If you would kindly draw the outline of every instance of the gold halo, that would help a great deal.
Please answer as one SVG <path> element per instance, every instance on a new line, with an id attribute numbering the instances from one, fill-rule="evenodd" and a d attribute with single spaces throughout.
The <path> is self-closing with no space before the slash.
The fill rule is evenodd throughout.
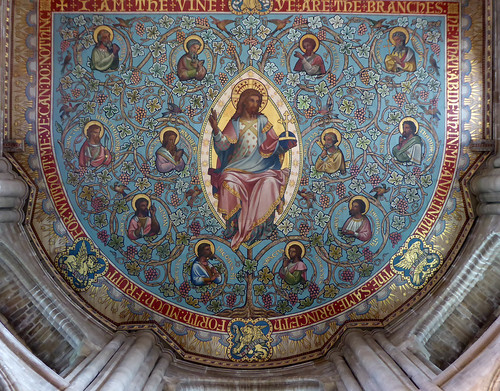
<path id="1" fill-rule="evenodd" d="M 231 100 L 234 107 L 236 108 L 240 97 L 243 92 L 248 89 L 254 89 L 258 91 L 262 94 L 262 102 L 259 111 L 261 111 L 266 107 L 268 100 L 268 94 L 267 89 L 263 83 L 256 79 L 249 78 L 239 81 L 233 88 L 231 95 Z"/>
<path id="2" fill-rule="evenodd" d="M 98 121 L 94 120 L 93 121 L 89 121 L 84 127 L 83 133 L 88 139 L 88 135 L 87 133 L 90 126 L 95 125 L 99 126 L 100 128 L 101 129 L 99 135 L 101 139 L 104 133 L 104 127 L 102 123 Z"/>
<path id="3" fill-rule="evenodd" d="M 200 47 L 198 51 L 197 50 L 197 54 L 199 54 L 203 51 L 204 47 L 204 43 L 203 39 L 199 36 L 194 34 L 195 35 L 191 35 L 184 39 L 184 49 L 187 54 L 189 51 L 187 47 L 187 43 L 192 39 L 196 39 L 200 43 Z"/>
<path id="4" fill-rule="evenodd" d="M 389 40 L 391 43 L 391 44 L 395 46 L 396 45 L 393 38 L 393 34 L 399 31 L 404 33 L 406 37 L 405 40 L 405 44 L 407 44 L 409 40 L 409 34 L 407 30 L 405 28 L 398 26 L 399 27 L 394 27 L 391 31 L 389 35 Z"/>
<path id="5" fill-rule="evenodd" d="M 406 117 L 402 119 L 399 124 L 399 130 L 402 135 L 403 131 L 403 126 L 404 122 L 409 121 L 414 123 L 416 128 L 415 134 L 417 134 L 419 130 L 419 124 L 417 120 L 412 117 Z"/>
<path id="6" fill-rule="evenodd" d="M 284 251 L 286 257 L 290 259 L 289 252 L 290 247 L 293 245 L 297 245 L 301 248 L 302 252 L 301 258 L 305 256 L 306 251 L 304 246 L 301 242 L 297 241 L 292 241 L 287 244 Z"/>
<path id="7" fill-rule="evenodd" d="M 363 215 L 367 213 L 370 207 L 370 204 L 367 198 L 363 196 L 354 196 L 349 202 L 349 209 L 352 209 L 352 205 L 353 201 L 358 200 L 362 201 L 364 203 L 365 207 L 365 211 L 363 214 Z"/>
<path id="8" fill-rule="evenodd" d="M 304 52 L 306 51 L 303 45 L 303 41 L 308 38 L 312 39 L 315 43 L 315 47 L 312 52 L 316 52 L 319 48 L 320 44 L 318 39 L 315 35 L 311 34 L 305 34 L 300 40 L 300 44 L 299 42 L 300 49 Z"/>
<path id="9" fill-rule="evenodd" d="M 132 200 L 132 207 L 136 212 L 136 205 L 135 207 L 136 201 L 140 198 L 144 198 L 148 201 L 148 205 L 150 208 L 151 204 L 151 200 L 149 196 L 145 194 L 141 193 L 136 195 L 135 195 Z"/>
<path id="10" fill-rule="evenodd" d="M 328 128 L 323 131 L 321 135 L 321 142 L 323 146 L 326 144 L 325 139 L 326 134 L 330 133 L 334 133 L 335 134 L 337 138 L 337 143 L 336 141 L 335 146 L 339 146 L 341 142 L 342 138 L 340 131 L 334 128 Z"/>
<path id="11" fill-rule="evenodd" d="M 175 143 L 176 145 L 179 141 L 180 137 L 178 130 L 173 127 L 169 127 L 166 127 L 160 132 L 159 137 L 160 143 L 163 143 L 163 136 L 167 131 L 171 131 L 175 133 L 176 135 Z"/>
<path id="12" fill-rule="evenodd" d="M 99 26 L 94 30 L 94 32 L 93 37 L 95 42 L 98 43 L 98 36 L 100 32 L 100 31 L 105 30 L 109 32 L 110 36 L 110 41 L 112 41 L 114 36 L 114 34 L 112 30 L 109 26 L 103 25 Z"/>
<path id="13" fill-rule="evenodd" d="M 198 241 L 195 246 L 195 253 L 197 257 L 199 256 L 198 251 L 199 246 L 202 244 L 209 244 L 211 249 L 212 253 L 215 254 L 215 248 L 214 244 L 210 240 L 204 239 L 199 241 Z"/>

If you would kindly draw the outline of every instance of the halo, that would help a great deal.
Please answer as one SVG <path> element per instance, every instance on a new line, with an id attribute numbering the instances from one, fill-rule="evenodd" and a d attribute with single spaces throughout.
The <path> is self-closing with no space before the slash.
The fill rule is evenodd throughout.
<path id="1" fill-rule="evenodd" d="M 406 38 L 405 39 L 405 44 L 407 44 L 409 40 L 409 35 L 408 31 L 404 28 L 400 26 L 396 27 L 394 27 L 391 31 L 389 35 L 389 40 L 391 43 L 391 44 L 395 46 L 396 45 L 393 38 L 393 34 L 399 31 L 404 33 Z"/>
<path id="2" fill-rule="evenodd" d="M 143 193 L 138 193 L 140 194 L 135 195 L 132 200 L 132 206 L 135 212 L 136 208 L 136 206 L 135 205 L 137 200 L 141 198 L 147 199 L 149 207 L 151 204 L 151 200 L 149 196 Z"/>
<path id="3" fill-rule="evenodd" d="M 250 89 L 254 89 L 258 91 L 262 94 L 262 101 L 261 106 L 258 110 L 262 110 L 266 107 L 268 100 L 268 94 L 267 89 L 263 83 L 256 79 L 250 78 L 239 81 L 233 88 L 231 95 L 231 100 L 234 107 L 236 108 L 241 95 L 245 90 Z"/>
<path id="4" fill-rule="evenodd" d="M 194 34 L 189 36 L 184 40 L 184 49 L 187 54 L 189 51 L 187 47 L 187 43 L 192 39 L 196 39 L 200 43 L 200 47 L 198 51 L 197 50 L 197 54 L 199 54 L 203 51 L 204 47 L 204 42 L 202 38 L 199 36 Z"/>
<path id="5" fill-rule="evenodd" d="M 403 131 L 403 126 L 404 122 L 409 121 L 414 123 L 416 128 L 415 134 L 417 134 L 419 130 L 419 124 L 417 120 L 412 117 L 406 117 L 402 119 L 399 124 L 399 130 L 402 135 Z"/>
<path id="6" fill-rule="evenodd" d="M 171 131 L 175 133 L 176 135 L 175 143 L 176 145 L 179 141 L 180 137 L 178 130 L 173 127 L 169 126 L 170 127 L 166 127 L 159 133 L 159 137 L 160 143 L 163 143 L 163 138 L 164 134 L 168 131 Z"/>
<path id="7" fill-rule="evenodd" d="M 365 207 L 365 211 L 363 214 L 363 215 L 367 213 L 370 207 L 370 204 L 367 198 L 363 196 L 354 196 L 349 202 L 349 210 L 350 208 L 351 210 L 353 201 L 358 200 L 362 201 L 364 203 Z"/>
<path id="8" fill-rule="evenodd" d="M 94 32 L 93 37 L 95 42 L 98 43 L 98 36 L 100 32 L 100 31 L 105 30 L 109 32 L 110 36 L 110 41 L 112 41 L 114 36 L 114 34 L 112 30 L 109 26 L 103 25 L 99 26 L 94 30 Z"/>
<path id="9" fill-rule="evenodd" d="M 300 40 L 300 44 L 299 42 L 300 49 L 304 52 L 306 51 L 303 45 L 303 41 L 308 38 L 312 39 L 315 43 L 315 47 L 312 52 L 316 52 L 318 49 L 320 45 L 318 38 L 315 35 L 311 34 L 305 34 Z"/>
<path id="10" fill-rule="evenodd" d="M 94 120 L 93 121 L 89 121 L 84 127 L 83 133 L 88 139 L 88 130 L 92 125 L 96 125 L 100 127 L 101 131 L 100 129 L 99 135 L 101 139 L 104 133 L 104 127 L 102 123 L 98 121 Z"/>
<path id="11" fill-rule="evenodd" d="M 215 254 L 215 248 L 214 244 L 210 240 L 204 239 L 199 241 L 198 241 L 195 246 L 195 252 L 196 256 L 199 256 L 198 251 L 199 246 L 203 244 L 209 244 L 211 249 L 212 253 Z"/>
<path id="12" fill-rule="evenodd" d="M 323 131 L 321 135 L 321 142 L 324 147 L 325 143 L 325 138 L 326 134 L 330 133 L 334 133 L 335 134 L 337 138 L 337 143 L 336 141 L 335 146 L 339 146 L 341 142 L 342 138 L 340 131 L 334 128 L 328 128 Z"/>
<path id="13" fill-rule="evenodd" d="M 289 258 L 290 258 L 289 253 L 290 246 L 297 245 L 301 248 L 302 252 L 301 258 L 302 257 L 304 257 L 306 252 L 304 245 L 301 242 L 297 241 L 292 241 L 287 244 L 284 251 L 286 257 Z"/>

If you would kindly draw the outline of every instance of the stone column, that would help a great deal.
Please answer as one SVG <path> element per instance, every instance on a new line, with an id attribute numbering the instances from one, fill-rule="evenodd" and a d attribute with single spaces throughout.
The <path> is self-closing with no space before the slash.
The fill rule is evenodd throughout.
<path id="1" fill-rule="evenodd" d="M 339 353 L 335 353 L 331 352 L 331 353 L 327 355 L 327 359 L 332 362 L 335 366 L 341 380 L 345 386 L 348 391 L 363 391 L 361 387 L 353 374 L 344 359 Z"/>
<path id="2" fill-rule="evenodd" d="M 162 381 L 168 367 L 172 361 L 172 357 L 166 354 L 161 356 L 161 358 L 157 362 L 142 391 L 162 391 Z"/>
<path id="3" fill-rule="evenodd" d="M 114 337 L 99 353 L 74 379 L 71 383 L 71 386 L 66 390 L 71 391 L 77 391 L 85 389 L 97 376 L 108 362 L 118 350 L 123 343 L 126 337 L 125 333 L 117 333 Z"/>
<path id="4" fill-rule="evenodd" d="M 420 389 L 431 391 L 438 391 L 441 389 L 434 384 L 433 384 L 427 376 L 407 357 L 395 346 L 388 340 L 382 332 L 378 332 L 374 334 L 374 338 L 378 343 L 380 345 L 408 376 Z"/>
<path id="5" fill-rule="evenodd" d="M 104 391 L 120 391 L 129 390 L 129 385 L 137 374 L 140 368 L 150 351 L 155 341 L 155 338 L 152 332 L 148 331 L 139 333 L 135 341 L 121 361 L 114 369 L 112 373 L 99 390 Z"/>
<path id="6" fill-rule="evenodd" d="M 152 371 L 158 359 L 160 354 L 160 350 L 157 346 L 153 346 L 147 357 L 140 367 L 138 372 L 129 386 L 129 390 L 142 390 Z"/>
<path id="7" fill-rule="evenodd" d="M 363 337 L 362 331 L 353 331 L 347 333 L 345 340 L 347 345 L 352 351 L 354 355 L 359 362 L 374 380 L 380 390 L 389 390 L 408 391 L 409 389 L 396 375 L 367 344 Z"/>

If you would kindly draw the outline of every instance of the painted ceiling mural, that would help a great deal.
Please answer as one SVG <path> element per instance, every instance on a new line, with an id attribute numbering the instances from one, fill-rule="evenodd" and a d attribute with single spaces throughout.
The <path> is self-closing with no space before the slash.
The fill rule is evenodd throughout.
<path id="1" fill-rule="evenodd" d="M 142 1 L 102 3 L 45 1 L 39 3 L 38 17 L 36 137 L 27 136 L 27 142 L 35 146 L 25 169 L 40 191 L 32 197 L 32 232 L 41 252 L 86 308 L 111 327 L 122 329 L 152 328 L 184 358 L 217 366 L 251 367 L 283 365 L 322 356 L 346 327 L 382 326 L 410 307 L 432 287 L 452 261 L 472 222 L 470 197 L 460 184 L 487 156 L 463 149 L 460 122 L 460 5 L 455 1 L 408 1 L 295 2 L 264 0 L 177 2 Z"/>

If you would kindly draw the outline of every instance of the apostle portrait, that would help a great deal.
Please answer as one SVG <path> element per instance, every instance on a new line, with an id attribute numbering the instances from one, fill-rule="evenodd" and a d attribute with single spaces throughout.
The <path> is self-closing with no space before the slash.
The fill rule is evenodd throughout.
<path id="1" fill-rule="evenodd" d="M 342 227 L 341 232 L 345 237 L 361 240 L 359 241 L 366 242 L 372 238 L 372 230 L 370 221 L 366 215 L 370 206 L 369 201 L 363 196 L 356 196 L 351 198 L 349 205 L 349 214 L 350 216 L 346 221 Z"/>
<path id="2" fill-rule="evenodd" d="M 339 147 L 342 139 L 339 131 L 335 129 L 331 128 L 323 131 L 320 145 L 322 147 L 322 151 L 316 162 L 315 167 L 318 172 L 324 172 L 330 174 L 340 171 L 343 176 L 346 172 L 346 166 L 343 153 Z"/>
<path id="3" fill-rule="evenodd" d="M 287 284 L 291 286 L 307 282 L 307 266 L 302 260 L 302 258 L 305 254 L 305 248 L 301 242 L 293 241 L 286 245 L 284 253 L 283 263 L 279 271 L 279 275 Z"/>
<path id="4" fill-rule="evenodd" d="M 79 167 L 98 167 L 102 165 L 110 165 L 112 158 L 112 156 L 108 148 L 102 145 L 101 140 L 104 134 L 104 127 L 102 123 L 98 121 L 89 121 L 84 128 L 84 133 L 86 140 L 82 146 L 79 153 Z"/>
<path id="5" fill-rule="evenodd" d="M 199 54 L 204 50 L 204 43 L 201 37 L 195 35 L 191 35 L 184 40 L 184 48 L 186 52 L 179 60 L 177 66 L 177 73 L 180 80 L 185 81 L 193 79 L 202 80 L 205 76 L 207 72 L 206 68 L 204 66 L 204 60 L 199 60 Z"/>
<path id="6" fill-rule="evenodd" d="M 156 216 L 156 207 L 151 201 L 148 195 L 144 194 L 137 194 L 132 201 L 132 207 L 134 208 L 135 212 L 134 216 L 130 220 L 127 232 L 127 236 L 132 240 L 136 240 L 140 238 L 157 235 L 160 231 L 160 226 Z"/>
<path id="7" fill-rule="evenodd" d="M 297 72 L 306 72 L 307 74 L 312 76 L 317 75 L 322 75 L 326 73 L 324 62 L 322 57 L 315 52 L 319 49 L 319 41 L 317 37 L 312 34 L 306 34 L 301 38 L 299 46 L 303 54 L 299 52 L 295 52 L 294 56 L 299 58 L 293 69 Z"/>
<path id="8" fill-rule="evenodd" d="M 180 138 L 179 133 L 174 127 L 167 127 L 161 131 L 159 138 L 162 145 L 156 152 L 156 157 L 155 161 L 157 170 L 163 173 L 167 173 L 173 170 L 180 171 L 184 170 L 185 164 L 183 159 L 184 151 L 185 150 L 176 148 Z"/>
<path id="9" fill-rule="evenodd" d="M 103 25 L 98 27 L 94 31 L 94 40 L 96 43 L 92 51 L 90 61 L 90 66 L 92 70 L 97 70 L 102 72 L 111 71 L 118 69 L 119 61 L 118 53 L 120 49 L 119 46 L 113 43 L 113 30 L 107 26 Z"/>
<path id="10" fill-rule="evenodd" d="M 417 135 L 419 127 L 418 121 L 411 117 L 405 117 L 400 122 L 399 127 L 400 135 L 398 144 L 392 148 L 392 153 L 396 160 L 401 163 L 407 163 L 420 164 L 422 159 L 422 141 L 421 137 Z"/>
<path id="11" fill-rule="evenodd" d="M 224 234 L 227 239 L 231 238 L 231 246 L 234 250 L 243 242 L 251 243 L 269 236 L 275 228 L 274 220 L 275 212 L 282 213 L 284 202 L 284 194 L 290 173 L 290 169 L 281 167 L 280 156 L 298 144 L 292 133 L 281 139 L 273 126 L 262 112 L 269 98 L 266 87 L 258 79 L 248 78 L 237 83 L 233 88 L 231 99 L 236 111 L 222 131 L 219 127 L 217 113 L 213 109 L 209 118 L 213 132 L 212 136 L 215 152 L 217 156 L 217 166 L 209 169 L 214 195 L 217 199 L 217 208 L 226 222 L 226 229 Z"/>
<path id="12" fill-rule="evenodd" d="M 408 47 L 409 35 L 408 31 L 402 27 L 394 27 L 389 34 L 389 40 L 394 47 L 391 53 L 385 57 L 385 65 L 388 72 L 400 72 L 404 71 L 409 72 L 414 72 L 416 69 L 416 62 L 415 53 L 412 48 Z"/>
<path id="13" fill-rule="evenodd" d="M 212 283 L 219 284 L 222 282 L 222 277 L 215 266 L 214 266 L 208 261 L 215 259 L 215 248 L 213 243 L 208 240 L 201 240 L 196 244 L 195 249 L 196 257 L 192 264 L 190 277 L 192 285 L 199 286 L 208 285 Z"/>

